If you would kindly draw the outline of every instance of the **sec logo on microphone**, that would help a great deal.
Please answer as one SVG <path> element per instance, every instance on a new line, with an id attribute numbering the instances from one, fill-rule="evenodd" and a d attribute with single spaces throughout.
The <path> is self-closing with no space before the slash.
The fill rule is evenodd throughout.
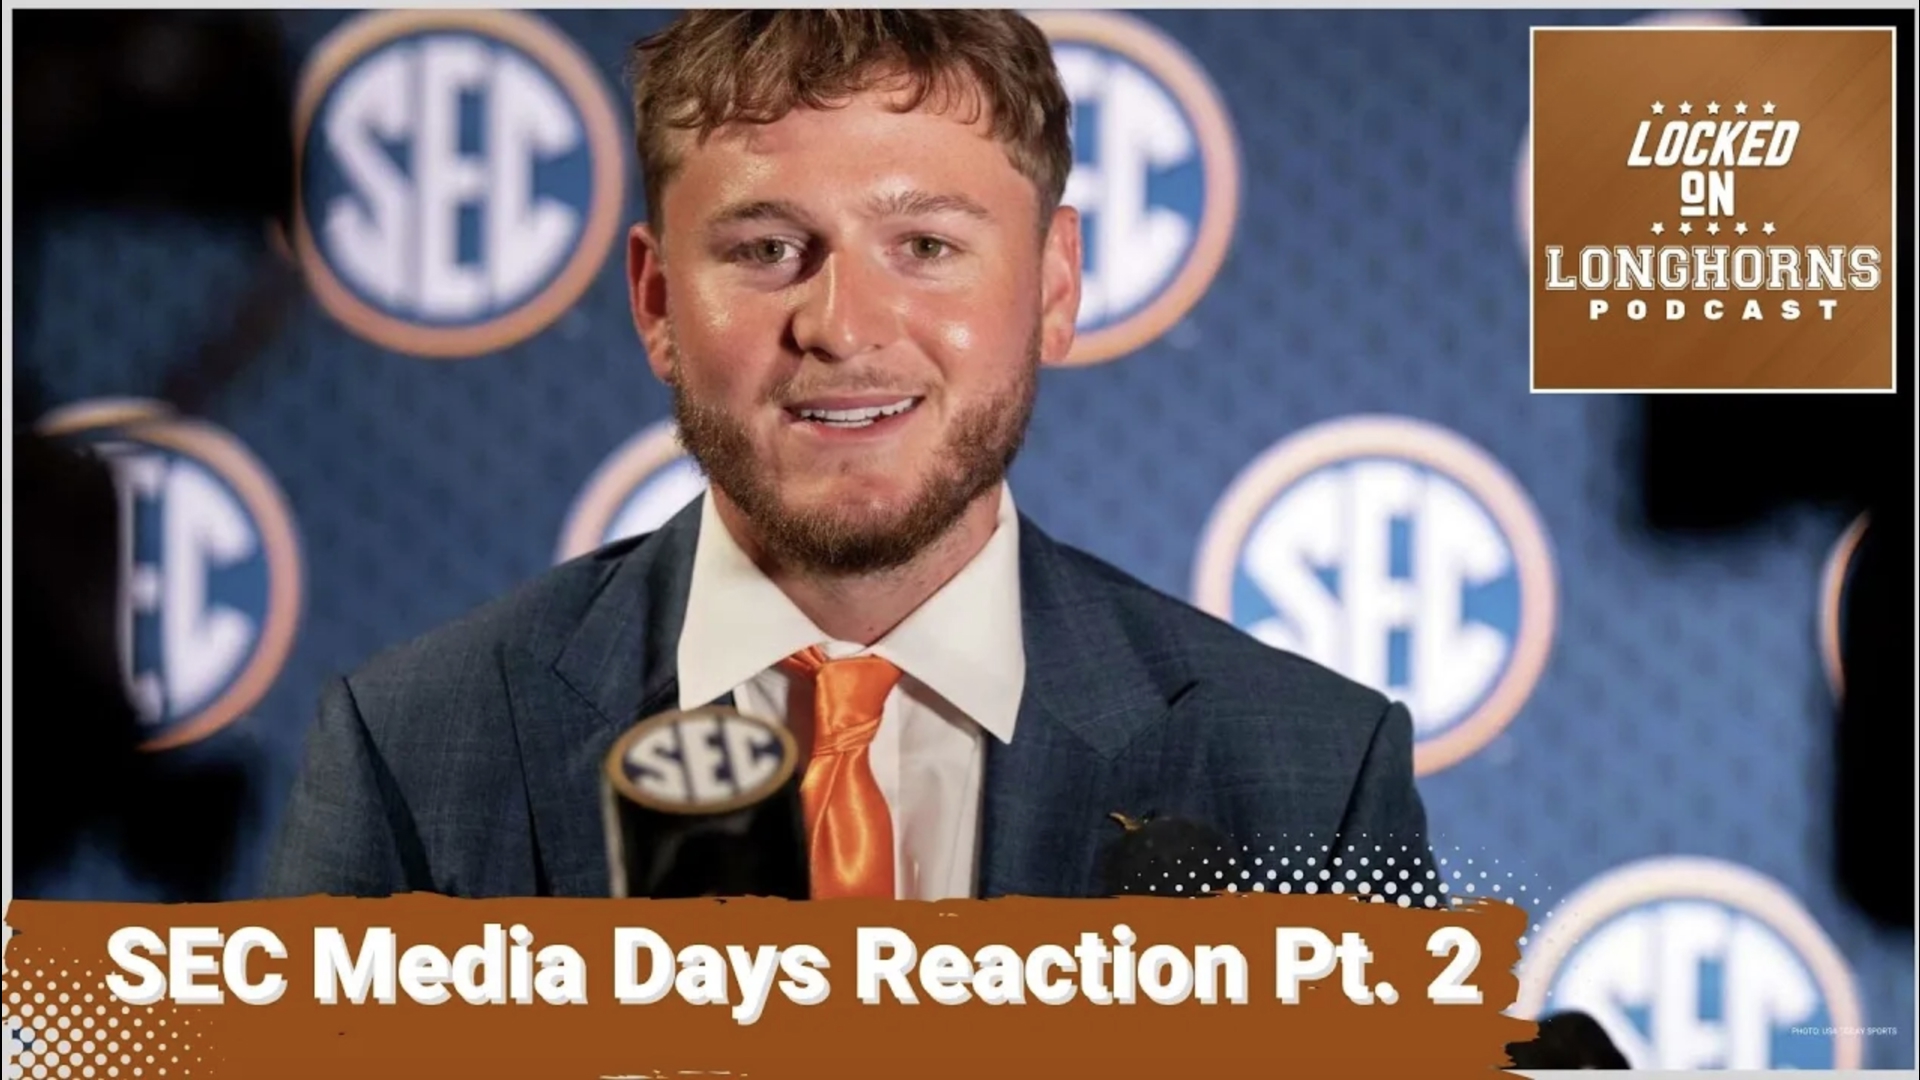
<path id="1" fill-rule="evenodd" d="M 143 749 L 165 750 L 201 740 L 231 723 L 258 702 L 278 676 L 290 651 L 302 603 L 302 559 L 285 498 L 259 461 L 232 435 L 206 422 L 178 417 L 156 402 L 95 399 L 58 410 L 42 421 L 42 432 L 81 445 L 107 463 L 116 487 L 120 528 L 117 645 L 128 696 L 147 732 Z"/>
<path id="2" fill-rule="evenodd" d="M 1273 646 L 1307 657 L 1407 704 L 1415 725 L 1415 770 L 1423 776 L 1448 767 L 1478 751 L 1502 731 L 1529 697 L 1547 660 L 1554 631 L 1557 580 L 1547 538 L 1531 501 L 1507 471 L 1478 447 L 1445 428 L 1405 418 L 1362 416 L 1321 423 L 1280 442 L 1246 467 L 1218 503 L 1202 537 L 1193 582 L 1195 604 Z"/>
<path id="3" fill-rule="evenodd" d="M 1747 868 L 1706 858 L 1658 858 L 1628 865 L 1597 878 L 1558 906 L 1522 960 L 1516 1015 L 1531 1018 L 1562 1009 L 1586 1012 L 1599 1022 L 1634 1068 L 1652 1070 L 1859 1069 L 1863 1058 L 1863 1013 L 1852 975 L 1843 958 L 1812 917 L 1781 885 Z"/>
<path id="4" fill-rule="evenodd" d="M 706 478 L 678 444 L 675 425 L 669 419 L 647 427 L 611 453 L 584 486 L 567 515 L 557 552 L 557 561 L 564 562 L 613 542 L 654 531 L 706 490 Z"/>
<path id="5" fill-rule="evenodd" d="M 1207 290 L 1223 261 L 1235 227 L 1241 183 L 1239 149 L 1222 99 L 1202 69 L 1177 43 L 1138 18 L 1111 12 L 1033 12 L 1028 15 L 1052 40 L 1055 60 L 1073 107 L 1074 162 L 1063 201 L 1081 211 L 1083 236 L 1083 291 L 1076 342 L 1067 362 L 1086 364 L 1108 360 L 1145 346 L 1178 322 Z"/>
<path id="6" fill-rule="evenodd" d="M 749 806 L 774 794 L 791 778 L 799 758 L 793 736 L 782 727 L 723 707 L 663 713 L 641 722 L 619 739 L 607 759 L 607 779 L 613 789 L 638 804 L 667 813 L 718 814 Z"/>
<path id="7" fill-rule="evenodd" d="M 413 11 L 370 14 L 346 23 L 315 50 L 303 76 L 296 106 L 297 203 L 293 245 L 320 302 L 333 316 L 368 341 L 398 352 L 433 358 L 468 357 L 508 347 L 537 333 L 572 306 L 598 272 L 618 230 L 625 193 L 624 139 L 600 72 L 570 41 L 535 16 L 503 11 Z"/>

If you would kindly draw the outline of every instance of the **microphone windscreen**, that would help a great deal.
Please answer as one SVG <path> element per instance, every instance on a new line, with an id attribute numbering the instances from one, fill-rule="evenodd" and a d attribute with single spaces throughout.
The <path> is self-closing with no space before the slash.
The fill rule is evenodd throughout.
<path id="1" fill-rule="evenodd" d="M 1160 818 L 1137 822 L 1121 818 L 1122 835 L 1103 852 L 1099 869 L 1103 895 L 1191 896 L 1221 890 L 1232 875 L 1216 879 L 1213 873 L 1228 870 L 1228 859 L 1237 857 L 1224 836 L 1204 824 L 1181 818 Z"/>
<path id="2" fill-rule="evenodd" d="M 1532 1041 L 1508 1044 L 1507 1050 L 1515 1068 L 1542 1070 L 1629 1069 L 1630 1064 L 1595 1018 L 1585 1012 L 1565 1011 L 1540 1018 L 1538 1034 Z"/>

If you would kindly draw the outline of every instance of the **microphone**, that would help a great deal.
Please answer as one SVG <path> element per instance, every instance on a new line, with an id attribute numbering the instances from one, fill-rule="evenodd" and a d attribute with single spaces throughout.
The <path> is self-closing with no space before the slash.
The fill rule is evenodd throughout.
<path id="1" fill-rule="evenodd" d="M 1214 871 L 1229 871 L 1229 859 L 1237 857 L 1221 834 L 1200 823 L 1178 818 L 1157 818 L 1138 822 L 1118 813 L 1111 815 L 1125 831 L 1101 856 L 1100 877 L 1103 895 L 1193 896 L 1223 891 L 1226 883 L 1238 880 L 1234 872 L 1216 880 Z"/>
<path id="2" fill-rule="evenodd" d="M 641 721 L 617 739 L 606 759 L 602 787 L 611 894 L 616 898 L 681 898 L 747 895 L 806 900 L 810 890 L 803 815 L 800 805 L 797 745 L 785 728 L 724 706 L 662 713 Z"/>
<path id="3" fill-rule="evenodd" d="M 1506 1048 L 1515 1069 L 1547 1070 L 1630 1069 L 1630 1064 L 1595 1018 L 1584 1012 L 1564 1011 L 1539 1019 L 1536 1039 L 1509 1044 Z"/>

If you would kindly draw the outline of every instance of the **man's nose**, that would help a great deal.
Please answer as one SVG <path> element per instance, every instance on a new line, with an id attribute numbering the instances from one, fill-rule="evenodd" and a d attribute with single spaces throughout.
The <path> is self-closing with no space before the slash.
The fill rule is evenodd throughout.
<path id="1" fill-rule="evenodd" d="M 885 269 L 856 253 L 842 251 L 829 254 L 804 287 L 791 322 L 796 345 L 805 352 L 833 362 L 848 359 L 883 346 L 891 338 L 898 319 Z"/>

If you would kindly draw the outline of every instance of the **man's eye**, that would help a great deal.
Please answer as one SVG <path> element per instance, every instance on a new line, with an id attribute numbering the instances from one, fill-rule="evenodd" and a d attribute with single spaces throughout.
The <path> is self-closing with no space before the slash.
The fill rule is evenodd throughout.
<path id="1" fill-rule="evenodd" d="M 782 261 L 792 246 L 788 241 L 774 239 L 764 239 L 751 242 L 745 247 L 745 255 L 753 261 L 765 265 L 776 265 Z"/>
<path id="2" fill-rule="evenodd" d="M 950 250 L 950 246 L 945 241 L 932 237 L 916 237 L 910 243 L 910 251 L 918 259 L 936 259 L 944 255 Z"/>

